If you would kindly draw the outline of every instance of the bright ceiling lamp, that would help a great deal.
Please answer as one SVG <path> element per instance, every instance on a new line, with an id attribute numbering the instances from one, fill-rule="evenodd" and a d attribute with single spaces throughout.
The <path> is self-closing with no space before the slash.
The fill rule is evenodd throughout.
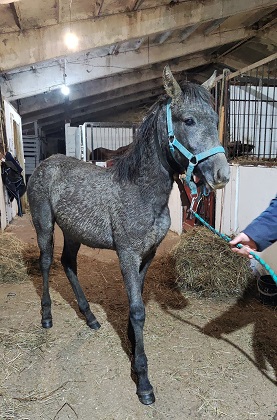
<path id="1" fill-rule="evenodd" d="M 64 40 L 67 47 L 69 49 L 73 50 L 77 48 L 79 42 L 78 38 L 74 33 L 70 32 L 69 32 L 67 33 L 66 34 Z"/>
<path id="2" fill-rule="evenodd" d="M 61 92 L 64 93 L 62 94 L 66 96 L 69 95 L 70 91 L 69 87 L 64 84 L 64 85 L 61 86 Z"/>

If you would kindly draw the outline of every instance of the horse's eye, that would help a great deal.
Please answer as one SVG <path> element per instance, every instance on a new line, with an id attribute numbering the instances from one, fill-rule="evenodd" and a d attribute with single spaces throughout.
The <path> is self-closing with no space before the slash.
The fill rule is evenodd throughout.
<path id="1" fill-rule="evenodd" d="M 184 121 L 187 126 L 191 126 L 195 124 L 195 122 L 192 118 L 188 118 L 184 120 Z"/>

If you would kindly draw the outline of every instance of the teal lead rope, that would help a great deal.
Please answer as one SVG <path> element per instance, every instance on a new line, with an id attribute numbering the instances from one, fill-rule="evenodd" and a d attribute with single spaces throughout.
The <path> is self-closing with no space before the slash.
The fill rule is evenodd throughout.
<path id="1" fill-rule="evenodd" d="M 223 239 L 227 242 L 231 242 L 231 238 L 224 234 L 222 234 L 217 230 L 208 224 L 201 216 L 197 214 L 194 210 L 190 209 L 190 211 L 194 217 L 198 219 L 202 224 L 215 234 L 222 238 Z M 253 257 L 253 258 L 257 260 L 267 271 L 272 277 L 277 286 L 277 276 L 273 269 L 258 255 L 255 252 L 251 251 L 249 252 Z M 241 248 L 244 246 L 241 244 L 236 244 L 237 248 Z"/>

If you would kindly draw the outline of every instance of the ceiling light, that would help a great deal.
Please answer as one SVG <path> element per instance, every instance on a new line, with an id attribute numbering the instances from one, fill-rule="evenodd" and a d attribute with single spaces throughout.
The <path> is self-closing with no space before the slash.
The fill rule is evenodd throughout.
<path id="1" fill-rule="evenodd" d="M 78 38 L 74 33 L 70 32 L 68 32 L 65 36 L 65 40 L 64 38 L 65 43 L 68 48 L 73 50 L 77 48 L 79 42 Z"/>
<path id="2" fill-rule="evenodd" d="M 63 85 L 62 84 L 61 91 L 65 96 L 69 95 L 70 91 L 69 87 L 65 85 Z"/>

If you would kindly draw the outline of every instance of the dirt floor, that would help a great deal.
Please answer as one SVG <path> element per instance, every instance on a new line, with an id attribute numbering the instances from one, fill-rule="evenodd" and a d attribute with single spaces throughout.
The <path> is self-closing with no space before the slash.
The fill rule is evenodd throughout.
<path id="1" fill-rule="evenodd" d="M 164 275 L 162 257 L 179 240 L 177 235 L 169 233 L 162 245 L 148 273 L 144 295 L 146 305 L 145 346 L 148 358 L 150 379 L 155 391 L 156 401 L 152 406 L 144 406 L 137 400 L 135 384 L 130 374 L 129 346 L 126 335 L 128 305 L 115 252 L 94 250 L 82 247 L 78 257 L 80 281 L 102 328 L 97 331 L 90 330 L 79 313 L 73 293 L 59 263 L 62 243 L 59 230 L 55 236 L 55 258 L 51 279 L 51 294 L 53 305 L 53 329 L 45 330 L 40 327 L 40 308 L 41 282 L 37 264 L 36 236 L 28 215 L 16 219 L 8 230 L 27 243 L 33 253 L 33 266 L 29 280 L 19 283 L 15 280 L 8 283 L 0 283 L 0 419 L 43 420 L 81 420 L 208 419 L 273 419 L 277 411 L 276 379 L 277 375 L 277 309 L 262 305 L 257 298 L 246 295 L 237 300 L 221 301 L 213 299 L 201 299 L 185 295 L 178 290 L 170 277 Z"/>

